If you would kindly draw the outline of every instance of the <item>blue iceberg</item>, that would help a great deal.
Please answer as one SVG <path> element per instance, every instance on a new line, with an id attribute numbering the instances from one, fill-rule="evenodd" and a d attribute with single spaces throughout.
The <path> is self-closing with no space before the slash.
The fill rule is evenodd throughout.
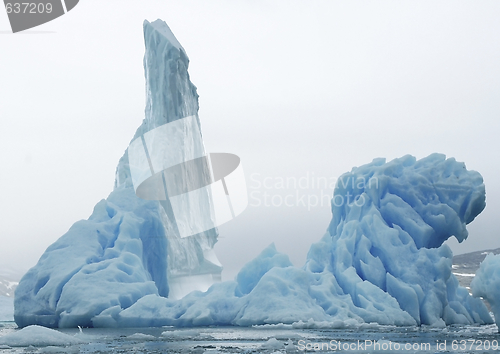
<path id="1" fill-rule="evenodd" d="M 489 303 L 493 312 L 497 326 L 500 332 L 500 255 L 496 255 L 489 253 L 480 265 L 480 267 L 471 283 L 471 288 L 474 296 L 485 298 Z"/>
<path id="2" fill-rule="evenodd" d="M 353 326 L 373 322 L 390 325 L 426 325 L 441 326 L 449 324 L 493 323 L 482 301 L 471 297 L 451 272 L 452 252 L 444 242 L 453 235 L 461 242 L 468 237 L 466 226 L 485 208 L 485 191 L 481 174 L 466 170 L 464 164 L 436 153 L 420 161 L 409 155 L 389 162 L 379 158 L 340 177 L 332 199 L 332 221 L 321 241 L 311 246 L 306 264 L 301 268 L 294 267 L 286 256 L 270 245 L 254 260 L 245 265 L 234 281 L 219 282 L 221 267 L 213 251 L 218 229 L 214 228 L 186 237 L 180 237 L 171 206 L 161 201 L 139 199 L 135 193 L 129 158 L 126 152 L 118 164 L 114 191 L 107 198 L 98 203 L 89 219 L 76 222 L 68 232 L 47 249 L 38 262 L 22 279 L 15 293 L 15 320 L 20 327 L 36 324 L 51 327 L 98 327 L 179 326 L 292 324 L 296 326 Z M 146 117 L 131 141 L 165 124 L 189 117 L 200 127 L 196 89 L 189 80 L 187 55 L 165 23 L 159 20 L 152 23 L 144 22 L 146 50 L 144 62 L 147 90 Z M 174 139 L 199 155 L 205 154 L 202 145 L 192 143 L 192 132 L 180 129 Z M 193 207 L 192 220 L 202 225 L 209 225 L 210 211 Z"/>
<path id="3" fill-rule="evenodd" d="M 350 295 L 356 307 L 368 311 L 360 316 L 366 321 L 398 324 L 396 318 L 405 319 L 403 315 L 384 319 L 384 315 L 402 310 L 416 323 L 437 326 L 449 324 L 491 323 L 491 319 L 483 303 L 478 299 L 472 298 L 465 288 L 459 287 L 456 277 L 451 273 L 452 253 L 448 246 L 442 243 L 454 235 L 460 243 L 468 237 L 466 226 L 485 208 L 485 191 L 482 176 L 474 171 L 467 171 L 464 164 L 439 154 L 434 154 L 418 161 L 410 155 L 386 163 L 384 159 L 378 159 L 341 176 L 332 200 L 333 218 L 322 241 L 312 246 L 308 256 L 306 269 L 314 273 L 331 272 L 342 289 Z"/>

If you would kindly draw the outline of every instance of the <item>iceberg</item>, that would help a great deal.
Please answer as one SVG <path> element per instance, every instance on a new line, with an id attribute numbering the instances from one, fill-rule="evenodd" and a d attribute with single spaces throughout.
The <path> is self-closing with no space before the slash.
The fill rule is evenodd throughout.
<path id="1" fill-rule="evenodd" d="M 144 121 L 137 131 L 129 148 L 118 164 L 114 189 L 107 199 L 98 203 L 89 219 L 76 222 L 68 232 L 47 249 L 38 262 L 21 280 L 15 294 L 15 321 L 19 326 L 40 325 L 51 327 L 140 327 L 169 325 L 179 327 L 222 325 L 244 326 L 282 324 L 293 325 L 298 328 L 315 326 L 337 328 L 374 323 L 389 325 L 432 325 L 493 323 L 482 300 L 470 296 L 451 272 L 452 252 L 444 242 L 453 235 L 461 242 L 468 237 L 466 226 L 485 208 L 485 188 L 480 174 L 466 169 L 464 164 L 438 153 L 419 160 L 409 155 L 389 162 L 379 158 L 340 177 L 332 198 L 332 220 L 323 238 L 311 247 L 304 267 L 294 267 L 286 254 L 279 253 L 272 243 L 255 259 L 244 266 L 234 281 L 220 282 L 221 265 L 212 249 L 217 239 L 217 228 L 207 229 L 217 205 L 200 208 L 198 204 L 190 207 L 189 227 L 178 223 L 176 207 L 164 198 L 138 198 L 141 184 L 157 176 L 156 155 L 149 157 L 148 133 L 170 124 L 171 133 L 166 138 L 160 133 L 157 140 L 166 146 L 173 143 L 187 147 L 182 149 L 187 155 L 176 162 L 194 159 L 205 154 L 203 146 L 194 136 L 201 130 L 196 90 L 187 74 L 188 60 L 184 50 L 165 23 L 159 20 L 152 23 L 144 22 L 146 52 L 144 61 L 147 98 Z M 159 176 L 152 184 L 154 191 L 166 184 Z M 182 128 L 171 129 L 185 119 Z M 200 185 L 194 178 L 187 185 Z"/>
<path id="2" fill-rule="evenodd" d="M 443 242 L 453 235 L 462 241 L 468 236 L 466 226 L 485 208 L 485 190 L 481 175 L 473 171 L 467 171 L 464 164 L 439 154 L 433 154 L 421 160 L 408 156 L 388 162 L 383 159 L 376 159 L 371 163 L 354 169 L 340 178 L 332 199 L 332 222 L 321 241 L 311 246 L 305 266 L 301 268 L 293 267 L 287 256 L 279 253 L 272 244 L 254 260 L 245 265 L 234 281 L 215 284 L 206 292 L 194 292 L 177 301 L 148 294 L 126 309 L 110 308 L 93 319 L 93 325 L 107 327 L 153 326 L 168 325 L 181 327 L 219 325 L 247 326 L 285 323 L 300 327 L 329 327 L 324 323 L 330 323 L 331 328 L 351 327 L 373 322 L 385 325 L 429 325 L 439 327 L 452 324 L 489 324 L 493 322 L 481 299 L 471 297 L 466 289 L 459 286 L 456 278 L 452 273 L 452 251 Z"/>
<path id="3" fill-rule="evenodd" d="M 0 295 L 0 322 L 3 321 L 13 321 L 14 317 L 13 315 L 14 311 L 14 300 L 13 298 Z"/>
<path id="4" fill-rule="evenodd" d="M 489 253 L 480 265 L 480 267 L 471 283 L 471 287 L 473 294 L 473 296 L 485 298 L 489 303 L 493 312 L 497 326 L 500 332 L 500 255 L 496 255 Z"/>
<path id="5" fill-rule="evenodd" d="M 17 289 L 15 300 L 15 320 L 22 327 L 32 324 L 39 324 L 50 327 L 92 326 L 91 319 L 107 308 L 118 305 L 127 308 L 145 295 L 153 294 L 159 296 L 178 298 L 193 290 L 206 290 L 212 284 L 220 280 L 222 268 L 213 250 L 218 234 L 216 227 L 205 231 L 207 213 L 200 209 L 191 219 L 203 226 L 193 228 L 204 230 L 188 237 L 180 237 L 171 205 L 163 201 L 140 199 L 135 194 L 127 150 L 117 165 L 114 189 L 107 199 L 98 203 L 89 219 L 76 222 L 67 233 L 46 250 L 36 266 L 26 273 Z M 144 21 L 144 34 L 146 50 L 144 61 L 146 84 L 146 99 L 145 118 L 133 137 L 133 141 L 161 126 L 190 117 L 190 122 L 201 132 L 198 114 L 198 97 L 195 86 L 191 82 L 187 71 L 189 60 L 184 50 L 165 23 L 159 20 L 152 23 Z M 186 147 L 185 151 L 200 155 L 204 155 L 204 148 L 199 139 L 195 140 L 191 130 L 177 129 L 172 139 Z"/>
<path id="6" fill-rule="evenodd" d="M 26 327 L 16 332 L 10 333 L 0 337 L 0 345 L 8 347 L 3 349 L 12 349 L 9 347 L 28 347 L 32 346 L 41 347 L 57 346 L 61 347 L 83 343 L 83 341 L 73 336 L 59 332 L 55 330 L 35 325 Z M 62 352 L 65 348 L 57 348 L 57 352 Z"/>
<path id="7" fill-rule="evenodd" d="M 376 159 L 370 164 L 354 169 L 340 178 L 332 200 L 333 219 L 323 240 L 310 248 L 306 269 L 314 273 L 331 272 L 343 290 L 350 294 L 356 307 L 368 310 L 370 314 L 362 315 L 363 319 L 388 324 L 394 320 L 388 318 L 382 322 L 383 318 L 389 311 L 403 310 L 418 324 L 438 326 L 454 324 L 491 323 L 491 319 L 484 305 L 481 301 L 470 296 L 465 288 L 459 287 L 457 279 L 451 272 L 452 252 L 443 242 L 454 235 L 460 243 L 468 237 L 466 226 L 485 208 L 485 189 L 481 175 L 474 171 L 468 171 L 464 164 L 440 154 L 434 154 L 417 161 L 413 156 L 406 156 L 386 163 L 384 159 Z"/>

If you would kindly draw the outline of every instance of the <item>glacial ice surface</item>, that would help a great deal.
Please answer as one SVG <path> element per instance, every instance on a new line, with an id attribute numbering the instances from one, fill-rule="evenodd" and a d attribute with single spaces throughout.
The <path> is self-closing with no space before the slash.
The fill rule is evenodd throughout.
<path id="1" fill-rule="evenodd" d="M 89 219 L 75 223 L 68 232 L 46 250 L 37 264 L 21 280 L 15 295 L 15 320 L 20 327 L 36 324 L 52 327 L 108 327 L 237 325 L 294 324 L 301 326 L 330 323 L 333 329 L 374 322 L 386 325 L 420 325 L 442 326 L 449 324 L 493 323 L 482 301 L 471 297 L 451 272 L 452 252 L 443 242 L 453 235 L 461 242 L 467 237 L 466 226 L 485 208 L 485 191 L 481 174 L 466 170 L 464 164 L 437 154 L 420 160 L 407 156 L 388 162 L 380 158 L 341 176 L 332 199 L 332 221 L 321 241 L 311 246 L 305 267 L 297 268 L 271 244 L 254 260 L 245 265 L 234 281 L 213 284 L 222 270 L 212 250 L 218 236 L 216 228 L 187 238 L 179 238 L 171 209 L 164 203 L 139 199 L 134 193 L 127 154 L 118 163 L 115 188 L 108 198 L 98 203 Z M 197 116 L 198 106 L 196 90 L 189 80 L 187 55 L 166 25 L 160 20 L 144 24 L 146 51 L 144 62 L 147 92 L 146 117 L 132 140 L 159 126 L 184 117 Z M 190 292 L 202 279 L 205 288 Z M 181 131 L 176 139 L 181 140 L 189 135 Z M 207 215 L 199 213 L 200 222 Z"/>
<path id="2" fill-rule="evenodd" d="M 483 297 L 488 301 L 492 308 L 497 326 L 500 332 L 500 255 L 496 255 L 489 253 L 480 265 L 480 267 L 471 283 L 471 287 L 474 296 Z"/>

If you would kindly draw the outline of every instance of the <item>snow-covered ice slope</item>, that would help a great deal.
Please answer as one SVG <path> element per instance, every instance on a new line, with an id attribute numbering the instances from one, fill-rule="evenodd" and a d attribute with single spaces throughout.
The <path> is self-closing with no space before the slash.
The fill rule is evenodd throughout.
<path id="1" fill-rule="evenodd" d="M 175 220 L 168 204 L 140 199 L 135 195 L 126 152 L 117 166 L 115 188 L 108 198 L 98 203 L 89 219 L 76 222 L 67 233 L 47 249 L 38 262 L 22 279 L 16 291 L 15 302 L 15 320 L 21 326 L 36 324 L 53 327 L 92 326 L 92 318 L 108 308 L 118 306 L 125 309 L 144 296 L 150 294 L 164 297 L 174 294 L 178 296 L 195 289 L 205 290 L 215 281 L 220 279 L 221 267 L 213 251 L 213 247 L 217 240 L 217 229 L 211 229 L 193 236 L 181 238 L 176 232 Z M 188 58 L 166 24 L 159 20 L 152 23 L 144 21 L 144 34 L 146 49 L 144 60 L 147 98 L 144 120 L 132 140 L 157 127 L 188 116 L 194 116 L 198 125 L 198 97 L 195 86 L 190 82 L 188 72 Z M 181 141 L 190 134 L 180 130 L 174 139 Z"/>
<path id="2" fill-rule="evenodd" d="M 474 296 L 484 297 L 490 304 L 495 317 L 496 323 L 500 332 L 500 255 L 496 255 L 489 253 L 480 265 L 480 267 L 471 283 L 471 286 Z"/>
<path id="3" fill-rule="evenodd" d="M 86 326 L 105 327 L 238 325 L 289 323 L 329 323 L 335 328 L 369 322 L 392 325 L 492 323 L 492 319 L 481 300 L 471 297 L 452 274 L 452 252 L 443 242 L 453 235 L 461 242 L 467 237 L 466 226 L 485 208 L 485 191 L 481 174 L 467 170 L 463 163 L 435 154 L 418 161 L 410 155 L 387 163 L 382 158 L 355 169 L 340 178 L 332 200 L 332 222 L 322 240 L 311 248 L 304 268 L 293 267 L 286 255 L 279 253 L 272 244 L 241 270 L 235 281 L 214 284 L 206 292 L 194 291 L 179 300 L 168 296 L 173 286 L 180 288 L 193 280 L 192 273 L 210 282 L 220 269 L 211 254 L 217 235 L 214 229 L 192 237 L 178 238 L 175 229 L 175 222 L 168 205 L 139 199 L 134 193 L 127 155 L 118 164 L 115 189 L 108 198 L 98 204 L 89 220 L 78 222 L 45 252 L 36 266 L 25 275 L 16 290 L 15 319 L 20 326 L 35 324 L 64 327 Z M 144 23 L 146 47 L 145 64 L 147 88 L 146 118 L 134 138 L 170 121 L 197 114 L 197 94 L 187 75 L 187 56 L 164 22 Z"/>

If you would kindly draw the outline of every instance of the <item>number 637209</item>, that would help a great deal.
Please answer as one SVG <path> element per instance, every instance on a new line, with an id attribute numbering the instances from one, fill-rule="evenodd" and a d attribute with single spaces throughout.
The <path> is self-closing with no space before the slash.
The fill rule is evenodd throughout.
<path id="1" fill-rule="evenodd" d="M 21 13 L 26 14 L 49 13 L 51 13 L 53 9 L 51 3 L 31 3 L 25 2 L 27 3 L 5 3 L 5 7 L 8 14 L 12 13 L 19 14 Z"/>

